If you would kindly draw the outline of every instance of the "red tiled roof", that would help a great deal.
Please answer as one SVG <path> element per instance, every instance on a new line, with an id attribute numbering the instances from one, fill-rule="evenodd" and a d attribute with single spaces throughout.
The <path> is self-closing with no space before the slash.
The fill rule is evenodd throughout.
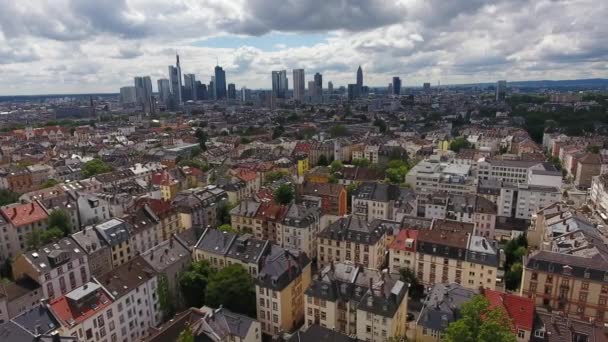
<path id="1" fill-rule="evenodd" d="M 311 144 L 308 143 L 298 142 L 295 147 L 293 151 L 294 154 L 301 153 L 309 153 L 311 148 Z"/>
<path id="2" fill-rule="evenodd" d="M 287 211 L 288 207 L 286 206 L 276 204 L 272 202 L 262 202 L 257 212 L 256 217 L 261 218 L 268 220 L 275 221 L 282 221 L 283 217 Z"/>
<path id="3" fill-rule="evenodd" d="M 389 247 L 391 249 L 399 250 L 404 251 L 415 251 L 416 247 L 416 241 L 418 233 L 418 230 L 410 229 L 401 230 Z M 414 239 L 412 247 L 406 247 L 406 239 Z"/>
<path id="4" fill-rule="evenodd" d="M 25 225 L 42 220 L 48 218 L 48 214 L 41 205 L 37 202 L 33 202 L 31 203 L 23 204 L 1 209 L 2 215 L 11 223 L 15 226 L 20 226 Z"/>
<path id="5" fill-rule="evenodd" d="M 50 303 L 51 308 L 58 319 L 65 323 L 62 325 L 71 326 L 73 321 L 76 324 L 80 323 L 98 313 L 106 307 L 110 306 L 112 302 L 109 296 L 105 291 L 100 289 L 98 298 L 94 309 L 92 305 L 83 305 L 80 309 L 70 304 L 68 300 L 65 296 L 61 296 Z"/>
<path id="6" fill-rule="evenodd" d="M 151 179 L 151 183 L 155 185 L 165 186 L 169 186 L 176 182 L 171 176 L 168 172 L 164 171 L 163 172 L 159 172 L 152 175 Z"/>
<path id="7" fill-rule="evenodd" d="M 239 169 L 236 176 L 242 180 L 246 182 L 249 182 L 254 180 L 257 178 L 257 174 L 255 172 L 246 170 L 244 169 Z"/>
<path id="8" fill-rule="evenodd" d="M 161 218 L 163 218 L 167 215 L 170 215 L 175 210 L 172 206 L 170 201 L 167 201 L 159 199 L 146 198 L 142 198 L 137 200 L 134 207 L 138 208 L 146 204 L 147 204 L 154 213 Z"/>
<path id="9" fill-rule="evenodd" d="M 515 328 L 518 328 L 530 331 L 533 329 L 534 313 L 534 301 L 533 299 L 493 290 L 485 289 L 484 291 L 484 295 L 490 303 L 491 308 L 499 306 L 504 308 L 508 315 L 512 320 Z"/>

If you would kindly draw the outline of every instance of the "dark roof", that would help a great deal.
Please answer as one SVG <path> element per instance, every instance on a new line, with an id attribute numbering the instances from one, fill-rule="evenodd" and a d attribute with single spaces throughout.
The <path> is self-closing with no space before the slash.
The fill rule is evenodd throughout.
<path id="1" fill-rule="evenodd" d="M 589 273 L 587 278 L 598 281 L 608 281 L 608 262 L 598 254 L 593 258 L 589 258 L 567 254 L 545 251 L 541 251 L 527 258 L 525 266 L 533 271 L 537 270 L 550 273 L 559 274 L 564 274 L 565 270 L 575 277 L 580 278 L 585 278 L 585 274 Z"/>
<path id="2" fill-rule="evenodd" d="M 135 258 L 105 274 L 97 278 L 99 283 L 116 299 L 120 298 L 156 275 L 152 267 L 140 256 Z"/>
<path id="3" fill-rule="evenodd" d="M 443 331 L 452 322 L 460 318 L 459 310 L 462 304 L 470 300 L 476 293 L 475 291 L 465 288 L 460 285 L 455 283 L 447 284 L 440 284 L 435 284 L 427 296 L 422 309 L 417 319 L 416 324 L 436 331 Z"/>
<path id="4" fill-rule="evenodd" d="M 290 284 L 293 280 L 300 276 L 305 268 L 309 265 L 311 261 L 305 253 L 297 251 L 289 251 L 278 246 L 272 245 L 269 255 L 265 257 L 264 264 L 260 270 L 256 281 L 259 286 L 269 288 L 276 291 L 280 291 Z"/>
<path id="5" fill-rule="evenodd" d="M 113 218 L 109 220 L 94 226 L 97 231 L 105 241 L 105 242 L 111 246 L 118 245 L 130 239 L 130 235 L 131 227 L 124 220 Z"/>
<path id="6" fill-rule="evenodd" d="M 377 243 L 388 231 L 392 232 L 395 225 L 399 226 L 400 224 L 396 222 L 375 220 L 370 223 L 363 217 L 356 215 L 348 215 L 350 216 L 340 218 L 318 234 L 318 237 L 342 241 L 349 241 L 357 243 L 363 243 L 371 245 Z"/>
<path id="7" fill-rule="evenodd" d="M 69 238 L 64 238 L 55 243 L 49 244 L 36 251 L 31 251 L 23 254 L 31 263 L 32 265 L 42 273 L 45 273 L 55 268 L 84 256 L 85 254 L 79 245 L 72 239 L 68 237 Z"/>
<path id="8" fill-rule="evenodd" d="M 338 331 L 323 327 L 317 324 L 315 324 L 310 326 L 307 330 L 303 331 L 303 332 L 299 330 L 295 332 L 287 342 L 319 342 L 323 341 L 340 342 L 353 342 L 362 341 L 355 338 L 352 338 L 339 332 Z"/>
<path id="9" fill-rule="evenodd" d="M 37 325 L 40 333 L 45 334 L 52 332 L 59 327 L 57 320 L 46 306 L 39 304 L 33 308 L 13 318 L 12 321 L 22 328 L 26 330 L 32 335 L 36 334 Z"/>
<path id="10" fill-rule="evenodd" d="M 208 252 L 220 255 L 225 255 L 229 249 L 233 242 L 237 237 L 237 235 L 232 233 L 221 231 L 215 229 L 207 228 L 203 233 L 196 245 L 195 248 Z"/>
<path id="11" fill-rule="evenodd" d="M 40 285 L 29 277 L 25 276 L 15 281 L 3 282 L 0 283 L 0 297 L 5 296 L 9 302 L 16 299 L 40 289 Z"/>
<path id="12" fill-rule="evenodd" d="M 370 182 L 364 182 L 353 192 L 353 196 L 357 199 L 362 199 L 383 202 L 393 201 L 399 199 L 400 194 L 400 190 L 399 186 L 391 184 Z"/>
<path id="13" fill-rule="evenodd" d="M 604 342 L 608 341 L 608 337 L 605 331 L 603 324 L 591 323 L 588 321 L 578 319 L 573 314 L 566 317 L 557 313 L 550 313 L 540 308 L 536 308 L 536 312 L 534 322 L 534 331 L 539 330 L 543 331 L 545 338 L 541 338 L 535 337 L 533 331 L 531 341 L 536 342 L 552 341 L 569 342 L 585 341 L 590 342 Z"/>
<path id="14" fill-rule="evenodd" d="M 169 239 L 162 242 L 141 254 L 141 255 L 152 268 L 157 272 L 162 272 L 167 268 L 174 264 L 183 262 L 191 259 L 191 255 L 187 247 L 183 245 L 172 235 Z"/>
<path id="15" fill-rule="evenodd" d="M 298 204 L 292 203 L 287 211 L 283 220 L 283 224 L 291 227 L 306 228 L 318 220 L 320 215 L 320 208 L 316 207 L 309 207 L 302 204 Z"/>

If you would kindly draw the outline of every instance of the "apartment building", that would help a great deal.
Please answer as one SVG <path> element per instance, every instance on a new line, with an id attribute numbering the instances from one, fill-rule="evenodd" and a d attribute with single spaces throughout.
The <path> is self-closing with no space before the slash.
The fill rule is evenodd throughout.
<path id="1" fill-rule="evenodd" d="M 42 204 L 38 201 L 25 204 L 15 204 L 3 207 L 0 211 L 0 227 L 2 230 L 0 236 L 0 241 L 1 245 L 0 252 L 0 259 L 4 260 L 15 256 L 26 249 L 26 242 L 27 236 L 35 230 L 41 232 L 48 229 L 48 213 Z"/>
<path id="2" fill-rule="evenodd" d="M 176 234 L 190 227 L 185 227 L 181 224 L 179 212 L 173 207 L 171 202 L 159 199 L 145 198 L 136 201 L 134 208 L 137 208 L 143 206 L 147 206 L 151 212 L 155 215 L 158 220 L 160 227 L 158 236 L 156 237 L 156 241 L 166 241 L 174 234 Z"/>
<path id="3" fill-rule="evenodd" d="M 317 240 L 318 252 L 317 250 L 318 262 L 321 265 L 326 265 L 332 262 L 350 261 L 371 268 L 379 268 L 384 263 L 386 248 L 386 236 L 399 230 L 400 224 L 392 221 L 375 220 L 369 223 L 364 217 L 354 215 L 341 218 L 331 224 L 319 233 Z"/>
<path id="4" fill-rule="evenodd" d="M 501 180 L 506 185 L 511 185 L 515 186 L 521 183 L 528 183 L 529 174 L 533 171 L 540 171 L 537 176 L 542 176 L 559 177 L 561 182 L 561 173 L 551 164 L 547 162 L 499 159 L 485 159 L 478 163 L 478 178 L 486 180 L 492 178 Z M 534 184 L 543 185 L 538 183 Z"/>
<path id="5" fill-rule="evenodd" d="M 246 199 L 242 201 L 230 211 L 231 226 L 239 232 L 253 234 L 256 227 L 255 218 L 261 203 L 252 199 Z"/>
<path id="6" fill-rule="evenodd" d="M 317 236 L 319 232 L 321 210 L 317 207 L 294 203 L 289 206 L 282 221 L 277 226 L 277 244 L 287 249 L 302 251 L 315 260 L 317 256 Z"/>
<path id="7" fill-rule="evenodd" d="M 590 192 L 590 200 L 593 205 L 593 208 L 602 214 L 608 217 L 608 172 L 598 176 L 593 177 Z"/>
<path id="8" fill-rule="evenodd" d="M 392 210 L 400 196 L 400 190 L 399 186 L 391 184 L 366 182 L 359 185 L 352 195 L 352 214 L 364 217 L 366 220 L 371 221 L 376 219 L 385 220 L 391 219 L 393 216 Z"/>
<path id="9" fill-rule="evenodd" d="M 418 278 L 421 283 L 429 286 L 438 282 L 445 283 L 456 283 L 468 288 L 474 289 L 483 288 L 495 289 L 500 265 L 500 255 L 492 244 L 484 237 L 472 235 L 466 231 L 447 230 L 435 228 L 431 229 L 418 231 L 415 238 L 413 236 L 409 238 L 412 245 L 416 246 L 416 254 L 406 258 L 396 258 L 391 254 L 392 261 L 391 269 L 403 268 L 414 262 L 415 268 L 409 268 L 416 272 Z M 401 266 L 398 262 L 404 262 Z"/>
<path id="10" fill-rule="evenodd" d="M 425 299 L 422 309 L 416 320 L 415 342 L 437 342 L 442 341 L 443 335 L 449 324 L 460 318 L 460 307 L 472 298 L 476 294 L 475 290 L 464 287 L 456 283 L 452 283 L 446 284 L 442 283 L 432 284 L 432 287 Z"/>
<path id="11" fill-rule="evenodd" d="M 542 306 L 561 311 L 585 319 L 595 319 L 603 322 L 607 321 L 606 313 L 608 300 L 608 252 L 605 247 L 607 232 L 603 226 L 597 226 L 586 220 L 580 214 L 562 206 L 555 205 L 540 212 L 533 229 L 540 239 L 532 242 L 539 246 L 539 250 L 525 257 L 520 294 L 534 299 L 537 306 Z"/>
<path id="12" fill-rule="evenodd" d="M 0 324 L 7 322 L 11 319 L 37 306 L 39 302 L 43 299 L 43 292 L 39 284 L 35 281 L 28 277 L 24 277 L 15 281 L 10 281 L 4 280 L 0 285 Z"/>
<path id="13" fill-rule="evenodd" d="M 412 229 L 403 229 L 398 234 L 393 241 L 388 247 L 388 254 L 389 272 L 397 274 L 404 268 L 409 269 L 415 272 L 417 259 L 416 242 L 418 234 L 418 230 Z"/>
<path id="14" fill-rule="evenodd" d="M 462 164 L 450 164 L 441 162 L 434 160 L 427 159 L 420 162 L 410 169 L 406 177 L 406 183 L 410 185 L 413 190 L 420 193 L 430 193 L 443 192 L 458 193 L 462 194 L 467 193 L 475 193 L 477 186 L 477 179 L 471 175 L 472 170 L 470 165 Z"/>
<path id="15" fill-rule="evenodd" d="M 13 266 L 13 279 L 20 279 L 28 277 L 36 282 L 41 286 L 44 297 L 50 299 L 57 298 L 81 286 L 90 280 L 91 273 L 89 267 L 87 255 L 74 240 L 68 237 L 62 239 L 55 243 L 47 245 L 35 251 L 31 251 L 19 255 L 14 259 Z"/>
<path id="16" fill-rule="evenodd" d="M 318 183 L 312 183 L 308 182 L 296 186 L 296 191 L 298 202 L 302 201 L 303 198 L 308 197 L 319 198 L 321 203 L 322 215 L 335 215 L 342 216 L 347 214 L 347 193 L 345 185 L 326 183 L 322 184 Z"/>
<path id="17" fill-rule="evenodd" d="M 497 203 L 499 216 L 508 217 L 513 217 L 519 219 L 531 219 L 535 212 L 540 209 L 561 200 L 561 191 L 559 187 L 527 184 L 519 184 L 515 186 L 505 186 L 501 188 Z"/>
<path id="18" fill-rule="evenodd" d="M 131 229 L 128 224 L 128 223 L 121 219 L 113 218 L 97 225 L 93 226 L 103 241 L 111 248 L 112 264 L 113 268 L 119 266 L 134 258 L 135 252 L 131 245 Z"/>
<path id="19" fill-rule="evenodd" d="M 305 253 L 288 251 L 281 248 L 274 248 L 265 259 L 264 263 L 256 279 L 256 300 L 257 318 L 261 325 L 261 331 L 275 337 L 285 332 L 294 332 L 304 321 L 305 306 L 304 297 L 304 292 L 309 286 L 311 282 L 311 262 Z"/>
<path id="20" fill-rule="evenodd" d="M 274 201 L 262 201 L 254 218 L 255 225 L 254 226 L 254 234 L 256 238 L 261 239 L 269 240 L 276 244 L 278 240 L 277 237 L 279 229 L 278 227 L 280 223 L 283 220 L 288 208 L 287 206 L 274 203 Z"/>
<path id="21" fill-rule="evenodd" d="M 529 342 L 533 336 L 535 319 L 535 308 L 534 301 L 530 298 L 519 296 L 514 294 L 486 289 L 482 289 L 483 296 L 489 301 L 491 307 L 495 308 L 499 308 L 503 310 L 511 321 L 512 329 L 516 336 L 518 342 Z"/>
<path id="22" fill-rule="evenodd" d="M 80 224 L 83 226 L 91 225 L 108 220 L 111 216 L 110 211 L 110 204 L 106 200 L 95 195 L 94 194 L 79 192 L 77 199 L 77 208 L 78 206 Z"/>
<path id="23" fill-rule="evenodd" d="M 319 273 L 306 291 L 306 316 L 305 326 L 309 328 L 315 325 L 335 330 L 341 333 L 366 341 L 385 341 L 390 337 L 399 335 L 404 336 L 406 328 L 407 302 L 408 285 L 401 281 L 397 275 L 374 269 L 365 268 L 348 262 L 327 264 Z"/>
<path id="24" fill-rule="evenodd" d="M 92 276 L 95 277 L 99 276 L 108 272 L 112 269 L 113 265 L 112 258 L 112 249 L 93 226 L 88 226 L 82 230 L 72 234 L 71 236 L 82 251 L 87 254 L 87 259 L 89 264 L 89 268 Z"/>
<path id="25" fill-rule="evenodd" d="M 178 211 L 182 228 L 194 227 L 200 235 L 206 227 L 216 227 L 219 225 L 218 214 L 218 208 L 228 203 L 228 194 L 222 189 L 212 185 L 205 186 L 207 187 L 186 190 L 179 192 L 173 201 L 173 206 Z"/>

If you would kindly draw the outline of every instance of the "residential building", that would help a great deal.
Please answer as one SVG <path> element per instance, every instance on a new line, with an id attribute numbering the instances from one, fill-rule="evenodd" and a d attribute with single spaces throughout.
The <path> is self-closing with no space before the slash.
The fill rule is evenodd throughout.
<path id="1" fill-rule="evenodd" d="M 2 230 L 0 235 L 1 239 L 0 258 L 3 260 L 16 256 L 21 252 L 26 250 L 26 244 L 27 236 L 34 231 L 42 232 L 48 229 L 48 213 L 42 204 L 38 201 L 24 204 L 15 204 L 4 207 L 0 209 L 0 226 Z"/>
<path id="2" fill-rule="evenodd" d="M 535 314 L 535 308 L 534 301 L 529 298 L 519 296 L 514 294 L 486 289 L 482 291 L 483 296 L 490 302 L 490 308 L 503 310 L 512 322 L 512 331 L 516 336 L 518 342 L 527 342 L 531 341 L 534 332 Z"/>
<path id="3" fill-rule="evenodd" d="M 321 341 L 344 342 L 360 342 L 363 340 L 356 339 L 352 337 L 337 331 L 335 329 L 323 327 L 318 324 L 314 324 L 303 330 L 301 329 L 295 332 L 287 342 L 316 342 Z"/>
<path id="4" fill-rule="evenodd" d="M 282 247 L 291 250 L 297 250 L 302 251 L 311 258 L 316 259 L 317 253 L 317 242 L 316 237 L 319 232 L 320 218 L 320 208 L 316 207 L 310 207 L 300 204 L 291 203 L 283 219 L 277 226 L 277 243 Z"/>
<path id="5" fill-rule="evenodd" d="M 45 298 L 57 298 L 81 286 L 89 281 L 91 274 L 89 267 L 87 255 L 74 240 L 68 237 L 62 239 L 55 243 L 47 245 L 35 251 L 31 251 L 18 255 L 13 262 L 12 270 L 14 279 L 20 279 L 28 277 L 38 283 L 42 289 Z"/>
<path id="6" fill-rule="evenodd" d="M 386 244 L 386 235 L 392 235 L 400 226 L 399 222 L 376 220 L 369 222 L 360 216 L 352 215 L 340 218 L 332 223 L 318 234 L 317 239 L 318 251 L 317 249 L 318 263 L 321 265 L 326 265 L 333 262 L 348 261 L 371 268 L 380 268 L 383 264 L 385 260 Z"/>
<path id="7" fill-rule="evenodd" d="M 438 342 L 442 340 L 445 331 L 449 324 L 461 318 L 460 309 L 462 305 L 472 299 L 476 292 L 472 289 L 467 288 L 455 283 L 446 284 L 440 283 L 436 283 L 432 287 L 425 299 L 422 309 L 416 320 L 415 340 L 421 342 Z"/>
<path id="8" fill-rule="evenodd" d="M 367 221 L 372 221 L 376 219 L 385 220 L 391 219 L 393 217 L 392 210 L 395 205 L 395 201 L 399 199 L 401 190 L 400 190 L 399 186 L 392 184 L 367 182 L 359 185 L 352 195 L 352 214 L 364 217 Z"/>
<path id="9" fill-rule="evenodd" d="M 134 258 L 135 252 L 130 244 L 131 240 L 131 229 L 128 224 L 128 223 L 121 219 L 113 218 L 109 220 L 94 226 L 94 228 L 111 250 L 112 262 L 113 269 L 114 268 L 121 265 Z"/>
<path id="10" fill-rule="evenodd" d="M 420 193 L 433 193 L 438 192 L 461 193 L 475 193 L 477 186 L 477 179 L 471 176 L 471 167 L 468 165 L 443 163 L 435 160 L 423 160 L 410 169 L 406 176 L 406 183 L 410 185 L 412 189 Z"/>
<path id="11" fill-rule="evenodd" d="M 4 323 L 17 316 L 36 307 L 43 298 L 43 292 L 41 286 L 35 281 L 28 277 L 24 277 L 13 281 L 3 281 L 0 285 L 0 324 Z"/>
<path id="12" fill-rule="evenodd" d="M 83 252 L 86 253 L 90 271 L 92 277 L 97 277 L 112 270 L 113 265 L 112 258 L 112 249 L 93 226 L 89 226 L 71 235 L 72 238 Z"/>
<path id="13" fill-rule="evenodd" d="M 585 190 L 591 186 L 592 182 L 592 178 L 601 174 L 602 162 L 601 158 L 599 154 L 588 153 L 577 161 L 576 174 L 574 179 L 574 183 L 577 187 Z"/>
<path id="14" fill-rule="evenodd" d="M 299 201 L 303 200 L 306 197 L 316 197 L 321 199 L 321 207 L 323 215 L 335 215 L 342 216 L 347 214 L 347 192 L 345 186 L 338 184 L 334 184 L 330 183 L 326 184 L 312 183 L 308 182 L 297 186 L 296 193 Z"/>
<path id="15" fill-rule="evenodd" d="M 83 226 L 91 225 L 108 220 L 111 217 L 110 212 L 110 205 L 106 200 L 90 193 L 78 193 L 77 204 L 79 213 L 80 223 Z"/>
<path id="16" fill-rule="evenodd" d="M 306 301 L 306 317 L 305 326 L 309 328 L 315 325 L 331 329 L 350 336 L 354 336 L 363 341 L 386 341 L 389 337 L 406 335 L 407 296 L 409 285 L 399 280 L 399 276 L 374 269 L 365 268 L 349 262 L 341 262 L 324 266 L 305 293 Z"/>
<path id="17" fill-rule="evenodd" d="M 392 273 L 398 274 L 402 268 L 408 269 L 415 273 L 417 264 L 416 262 L 417 258 L 416 245 L 418 230 L 412 229 L 402 229 L 388 247 L 388 270 Z"/>
<path id="18" fill-rule="evenodd" d="M 304 252 L 294 252 L 275 247 L 272 252 L 265 259 L 264 264 L 261 268 L 256 280 L 256 305 L 258 321 L 260 321 L 262 332 L 274 336 L 278 336 L 282 333 L 295 331 L 304 322 L 305 310 L 305 304 L 304 293 L 311 283 L 311 262 Z"/>

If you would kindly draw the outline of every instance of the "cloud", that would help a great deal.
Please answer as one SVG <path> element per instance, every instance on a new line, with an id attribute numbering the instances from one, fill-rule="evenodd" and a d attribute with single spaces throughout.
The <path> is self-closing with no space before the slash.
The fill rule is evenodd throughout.
<path id="1" fill-rule="evenodd" d="M 251 88 L 269 88 L 271 70 L 301 68 L 306 68 L 307 81 L 316 72 L 322 72 L 325 83 L 331 79 L 336 87 L 354 82 L 357 65 L 363 66 L 365 85 L 386 86 L 393 76 L 401 76 L 405 86 L 419 85 L 423 82 L 459 83 L 489 81 L 504 78 L 509 80 L 608 77 L 608 25 L 604 24 L 608 9 L 608 2 L 591 0 L 387 0 L 369 1 L 357 0 L 307 1 L 285 0 L 120 0 L 92 1 L 82 0 L 26 1 L 0 0 L 0 66 L 3 80 L 0 84 L 0 94 L 95 92 L 116 92 L 120 86 L 132 84 L 134 76 L 149 75 L 156 79 L 167 76 L 167 65 L 174 63 L 176 50 L 180 54 L 183 72 L 196 74 L 197 79 L 208 82 L 217 60 L 225 67 L 228 81 Z M 238 37 L 244 45 L 222 48 L 196 45 L 210 37 Z M 289 41 L 277 41 L 271 49 L 263 48 L 248 36 L 285 33 Z M 311 43 L 304 38 L 318 32 L 324 39 Z"/>

